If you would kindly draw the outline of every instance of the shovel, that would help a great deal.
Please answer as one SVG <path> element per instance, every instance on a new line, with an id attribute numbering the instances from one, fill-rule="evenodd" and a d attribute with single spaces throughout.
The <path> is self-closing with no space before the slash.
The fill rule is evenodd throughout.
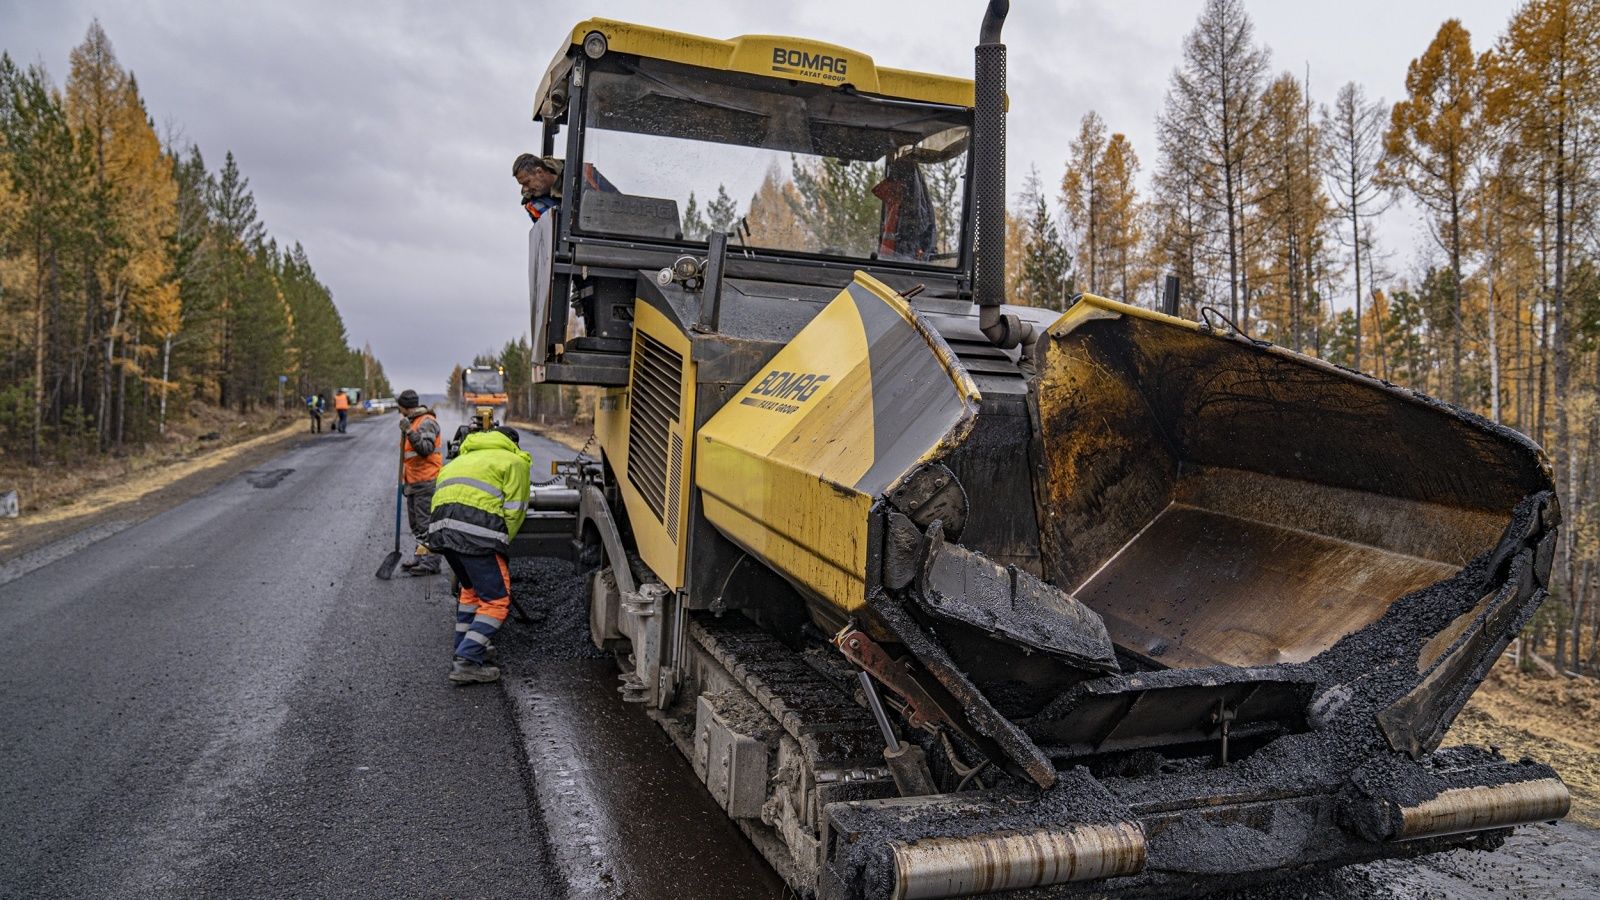
<path id="1" fill-rule="evenodd" d="M 403 479 L 404 451 L 402 447 L 401 467 L 397 476 L 395 519 L 394 548 L 384 559 L 376 573 L 376 577 L 383 580 L 391 579 L 395 570 L 399 563 L 402 555 L 400 548 L 403 507 Z"/>

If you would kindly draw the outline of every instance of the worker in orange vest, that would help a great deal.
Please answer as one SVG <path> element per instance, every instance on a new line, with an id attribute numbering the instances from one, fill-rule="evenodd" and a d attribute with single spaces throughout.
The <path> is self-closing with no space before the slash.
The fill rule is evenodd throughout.
<path id="1" fill-rule="evenodd" d="M 350 408 L 350 400 L 344 389 L 337 389 L 334 399 L 334 408 L 337 414 L 336 430 L 341 434 L 346 432 L 347 426 L 348 412 Z"/>
<path id="2" fill-rule="evenodd" d="M 401 564 L 410 575 L 419 576 L 438 574 L 442 568 L 440 557 L 430 551 L 424 542 L 429 526 L 436 478 L 443 464 L 440 446 L 441 429 L 438 420 L 429 407 L 421 405 L 417 391 L 406 389 L 396 398 L 400 413 L 403 489 L 410 528 L 417 544 L 413 559 Z"/>

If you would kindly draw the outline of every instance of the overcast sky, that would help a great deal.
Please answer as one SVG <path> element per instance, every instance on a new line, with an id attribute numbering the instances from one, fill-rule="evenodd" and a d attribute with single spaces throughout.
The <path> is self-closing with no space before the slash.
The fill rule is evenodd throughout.
<path id="1" fill-rule="evenodd" d="M 156 123 L 198 145 L 214 169 L 230 149 L 250 179 L 263 220 L 281 243 L 301 242 L 337 301 L 354 343 L 370 342 L 397 387 L 441 392 L 452 365 L 527 331 L 526 220 L 508 164 L 519 151 L 538 149 L 530 105 L 539 77 L 572 26 L 583 17 L 615 18 L 721 37 L 763 32 L 809 37 L 861 50 L 881 65 L 967 75 L 983 2 L 880 3 L 838 0 L 783 5 L 725 0 L 492 3 L 162 0 L 0 0 L 0 47 L 22 62 L 42 62 L 59 84 L 65 80 L 68 54 L 97 15 L 124 65 L 135 73 Z M 1153 120 L 1202 0 L 1126 0 L 1110 2 L 1016 0 L 1005 33 L 1010 52 L 1009 187 L 1015 192 L 1031 164 L 1050 185 L 1059 179 L 1069 142 L 1086 110 L 1097 109 L 1112 130 L 1128 133 L 1148 173 L 1157 161 Z M 1479 51 L 1498 35 L 1516 5 L 1510 0 L 1351 0 L 1312 2 L 1246 0 L 1260 40 L 1271 48 L 1274 71 L 1310 72 L 1314 99 L 1327 104 L 1340 84 L 1355 79 L 1375 98 L 1401 96 L 1405 69 L 1449 16 L 1463 19 Z M 1424 251 L 1410 245 L 1414 226 L 1401 210 L 1382 229 L 1401 272 Z"/>

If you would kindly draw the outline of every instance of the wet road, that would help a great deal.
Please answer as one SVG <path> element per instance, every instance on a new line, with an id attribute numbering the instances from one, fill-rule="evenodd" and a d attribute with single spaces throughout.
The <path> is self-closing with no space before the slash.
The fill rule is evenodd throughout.
<path id="1" fill-rule="evenodd" d="M 709 798 L 664 732 L 617 696 L 614 665 L 589 644 L 581 578 L 564 562 L 519 560 L 512 571 L 519 596 L 538 621 L 513 624 L 499 641 L 507 678 L 500 688 L 447 685 L 452 603 L 444 577 L 378 581 L 371 575 L 392 540 L 395 419 L 353 423 L 349 436 L 309 438 L 250 471 L 127 530 L 66 541 L 38 563 L 0 571 L 0 897 L 294 897 L 779 898 L 788 892 Z M 1419 863 L 1385 863 L 1307 878 L 1250 897 L 1589 896 L 1600 875 L 1600 833 L 1566 823 L 1523 830 L 1497 855 L 1455 853 Z M 570 450 L 525 434 L 538 474 Z"/>
<path id="2" fill-rule="evenodd" d="M 589 900 L 764 900 L 792 895 L 712 799 L 668 735 L 637 707 L 620 700 L 617 664 L 591 643 L 585 580 L 570 562 L 524 559 L 512 563 L 513 589 L 534 622 L 517 622 L 497 639 L 505 678 L 502 685 L 522 735 L 534 781 L 534 800 L 550 838 L 550 856 L 567 896 Z M 572 457 L 570 449 L 526 433 L 520 445 L 533 456 L 535 477 L 550 470 L 551 459 Z"/>
<path id="3" fill-rule="evenodd" d="M 391 416 L 353 424 L 348 435 L 311 437 L 244 477 L 0 585 L 0 843 L 0 893 L 6 896 L 139 897 L 556 896 L 540 818 L 529 809 L 525 757 L 502 692 L 493 688 L 455 689 L 445 681 L 452 628 L 443 578 L 376 580 L 372 574 L 392 541 L 396 430 Z"/>

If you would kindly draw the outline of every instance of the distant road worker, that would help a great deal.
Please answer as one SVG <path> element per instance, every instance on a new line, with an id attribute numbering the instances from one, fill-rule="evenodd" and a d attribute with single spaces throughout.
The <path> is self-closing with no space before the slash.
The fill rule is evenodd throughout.
<path id="1" fill-rule="evenodd" d="M 457 606 L 453 666 L 448 678 L 456 684 L 483 683 L 499 680 L 499 668 L 486 663 L 487 649 L 494 634 L 504 624 L 511 605 L 508 551 L 526 516 L 530 487 L 531 456 L 518 448 L 518 432 L 505 426 L 466 435 L 459 454 L 442 468 L 437 479 L 427 545 L 443 555 L 462 587 Z"/>
<path id="2" fill-rule="evenodd" d="M 322 414 L 325 407 L 323 399 L 320 395 L 314 393 L 306 397 L 306 406 L 310 421 L 310 433 L 322 433 Z"/>
<path id="3" fill-rule="evenodd" d="M 343 388 L 336 390 L 334 398 L 334 408 L 337 414 L 336 430 L 341 434 L 346 433 L 348 413 L 350 406 L 350 399 Z"/>
<path id="4" fill-rule="evenodd" d="M 441 427 L 431 408 L 422 405 L 416 391 L 408 389 L 401 392 L 397 400 L 400 416 L 403 491 L 410 528 L 417 543 L 413 558 L 400 565 L 412 576 L 423 576 L 441 573 L 442 566 L 438 555 L 431 552 L 426 543 L 436 479 L 443 464 L 440 447 Z"/>
<path id="5" fill-rule="evenodd" d="M 562 204 L 562 177 L 565 161 L 551 156 L 542 157 L 525 153 L 518 156 L 513 162 L 513 175 L 521 187 L 521 203 L 533 222 L 538 222 L 545 212 Z M 583 186 L 589 189 L 609 193 L 618 193 L 617 188 L 591 164 L 586 163 L 582 169 Z"/>

